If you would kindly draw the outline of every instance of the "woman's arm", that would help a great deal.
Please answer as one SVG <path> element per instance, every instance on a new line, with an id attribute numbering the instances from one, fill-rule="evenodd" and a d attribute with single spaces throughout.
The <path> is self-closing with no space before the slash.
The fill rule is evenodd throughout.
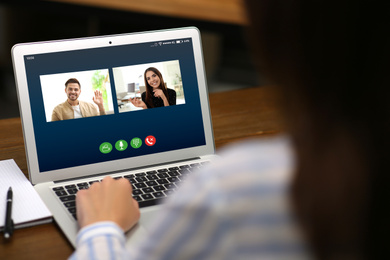
<path id="1" fill-rule="evenodd" d="M 176 105 L 176 91 L 172 89 L 168 89 L 169 103 L 171 105 Z"/>
<path id="2" fill-rule="evenodd" d="M 169 106 L 170 104 L 167 98 L 164 93 L 161 89 L 154 89 L 153 92 L 154 92 L 154 96 L 157 97 L 161 98 L 163 100 L 164 106 Z"/>

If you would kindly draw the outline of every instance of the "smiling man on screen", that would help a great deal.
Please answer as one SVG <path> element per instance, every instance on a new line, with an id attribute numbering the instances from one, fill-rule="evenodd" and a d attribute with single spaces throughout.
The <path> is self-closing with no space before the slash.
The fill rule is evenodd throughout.
<path id="1" fill-rule="evenodd" d="M 53 109 L 52 117 L 52 121 L 56 121 L 79 118 L 96 116 L 101 115 L 106 115 L 105 110 L 103 104 L 103 99 L 102 94 L 99 90 L 95 90 L 94 94 L 93 101 L 98 107 L 98 111 L 96 106 L 91 103 L 80 101 L 78 99 L 81 93 L 81 86 L 78 80 L 74 78 L 71 78 L 66 81 L 65 86 L 65 92 L 67 96 L 67 100 L 65 102 L 58 105 Z"/>

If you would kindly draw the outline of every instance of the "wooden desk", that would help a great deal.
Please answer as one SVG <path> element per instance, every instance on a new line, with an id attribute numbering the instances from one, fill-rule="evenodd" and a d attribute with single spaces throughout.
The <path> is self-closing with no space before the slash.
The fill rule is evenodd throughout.
<path id="1" fill-rule="evenodd" d="M 279 115 L 272 93 L 268 87 L 260 87 L 210 94 L 210 102 L 216 147 L 219 149 L 225 145 L 249 137 L 257 137 L 268 136 L 276 133 L 281 130 L 281 125 L 278 119 Z M 22 229 L 17 229 L 9 242 L 5 241 L 1 232 L 0 241 L 0 259 L 66 259 L 73 251 L 72 247 L 54 222 L 53 223 Z M 21 169 L 27 175 L 27 167 L 22 132 L 21 123 L 19 118 L 8 119 L 0 120 L 0 160 L 9 159 L 13 158 Z"/>
<path id="2" fill-rule="evenodd" d="M 187 18 L 208 21 L 241 25 L 246 25 L 248 22 L 244 9 L 242 0 L 171 0 L 145 0 L 139 1 L 117 0 L 49 0 L 47 1 L 66 3 L 81 5 L 119 10 L 161 15 L 182 18 Z"/>

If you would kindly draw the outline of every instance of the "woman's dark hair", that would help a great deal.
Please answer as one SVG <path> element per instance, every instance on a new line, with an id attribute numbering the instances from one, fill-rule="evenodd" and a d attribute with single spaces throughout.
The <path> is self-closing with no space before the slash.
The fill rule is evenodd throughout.
<path id="1" fill-rule="evenodd" d="M 390 58 L 389 23 L 390 15 L 387 1 L 275 0 L 246 0 L 247 13 L 250 19 L 249 33 L 260 71 L 264 73 L 278 89 L 285 118 L 286 129 L 292 138 L 297 156 L 297 167 L 291 190 L 292 204 L 302 229 L 313 252 L 320 259 L 350 258 L 378 259 L 387 249 L 390 217 L 387 203 L 390 197 L 388 155 L 390 144 L 390 117 L 389 64 Z"/>
<path id="2" fill-rule="evenodd" d="M 153 67 L 150 67 L 146 69 L 144 73 L 144 80 L 146 88 L 146 94 L 145 101 L 150 107 L 154 107 L 153 100 L 152 101 L 153 95 L 153 89 L 149 84 L 146 78 L 146 73 L 149 71 L 151 71 L 155 73 L 160 79 L 160 85 L 157 87 L 162 90 L 165 96 L 168 97 L 168 93 L 167 88 L 163 79 L 163 77 L 160 71 L 157 69 Z"/>

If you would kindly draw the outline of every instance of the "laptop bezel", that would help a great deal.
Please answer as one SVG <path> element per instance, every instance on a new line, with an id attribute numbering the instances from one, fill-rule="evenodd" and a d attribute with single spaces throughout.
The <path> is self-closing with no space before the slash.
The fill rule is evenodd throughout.
<path id="1" fill-rule="evenodd" d="M 215 153 L 215 149 L 210 111 L 209 107 L 207 86 L 201 42 L 200 31 L 195 27 L 182 28 L 136 33 L 103 36 L 52 41 L 16 44 L 12 49 L 12 55 L 14 70 L 16 84 L 25 145 L 25 149 L 30 181 L 34 184 L 45 182 L 87 177 L 91 175 L 102 174 L 109 172 L 125 170 L 131 168 L 147 167 L 152 160 L 154 164 L 161 164 L 173 161 L 180 160 L 213 154 Z M 40 172 L 39 168 L 38 161 L 28 87 L 24 57 L 28 55 L 87 49 L 103 47 L 133 44 L 148 42 L 169 40 L 179 38 L 192 38 L 194 56 L 201 108 L 203 120 L 203 125 L 206 144 L 201 146 L 129 158 L 120 159 L 112 161 L 79 166 L 44 172 Z"/>

